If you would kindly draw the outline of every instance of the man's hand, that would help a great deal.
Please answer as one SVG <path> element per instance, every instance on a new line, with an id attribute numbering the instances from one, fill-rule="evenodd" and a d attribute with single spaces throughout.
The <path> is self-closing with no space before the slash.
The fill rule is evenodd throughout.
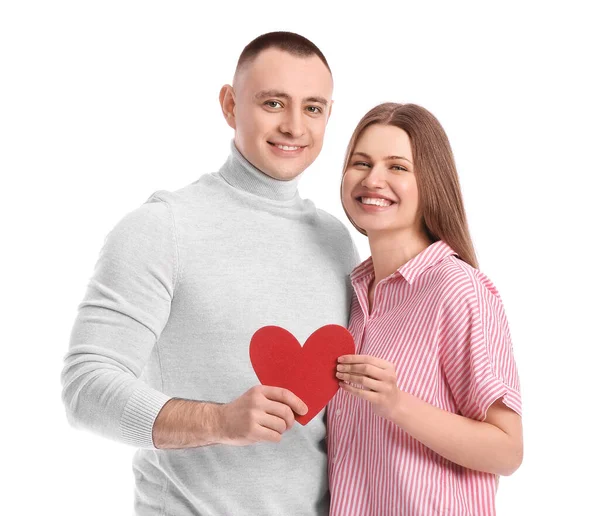
<path id="1" fill-rule="evenodd" d="M 290 391 L 282 388 L 259 385 L 253 387 L 232 402 L 217 407 L 220 431 L 219 443 L 237 446 L 242 446 L 262 441 L 279 442 L 283 433 L 291 428 L 294 423 L 294 412 L 300 415 L 307 414 L 308 408 L 304 402 Z"/>

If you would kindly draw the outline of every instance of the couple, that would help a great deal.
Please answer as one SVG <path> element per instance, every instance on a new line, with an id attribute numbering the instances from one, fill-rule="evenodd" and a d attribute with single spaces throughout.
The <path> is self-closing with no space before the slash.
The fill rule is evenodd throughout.
<path id="1" fill-rule="evenodd" d="M 372 256 L 362 264 L 345 225 L 298 195 L 298 176 L 318 157 L 332 106 L 332 76 L 325 57 L 313 43 L 294 33 L 277 32 L 260 36 L 243 49 L 232 84 L 223 87 L 219 96 L 224 117 L 235 133 L 230 156 L 218 172 L 207 174 L 178 192 L 156 191 L 142 206 L 125 216 L 107 236 L 76 319 L 62 375 L 64 403 L 70 423 L 138 448 L 133 461 L 136 515 L 370 515 L 493 514 L 498 475 L 510 475 L 521 463 L 522 447 L 519 386 L 506 318 L 496 288 L 478 269 L 469 234 L 451 149 L 442 127 L 428 111 L 416 105 L 380 104 L 364 116 L 351 138 L 343 169 L 341 196 L 346 215 L 358 231 L 368 236 Z M 294 413 L 303 414 L 307 406 L 290 391 L 258 384 L 247 354 L 251 335 L 263 325 L 281 325 L 303 343 L 313 331 L 326 324 L 349 325 L 358 354 L 340 357 L 337 374 L 341 387 L 327 408 L 327 431 L 323 412 L 304 427 L 294 423 Z"/>

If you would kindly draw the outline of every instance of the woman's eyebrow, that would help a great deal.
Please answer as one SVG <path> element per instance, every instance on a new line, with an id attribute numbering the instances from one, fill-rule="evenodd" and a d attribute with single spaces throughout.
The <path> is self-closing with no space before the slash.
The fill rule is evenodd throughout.
<path id="1" fill-rule="evenodd" d="M 401 156 L 390 155 L 392 156 L 387 156 L 383 159 L 386 160 L 404 160 L 411 164 L 412 164 L 412 162 L 406 158 Z M 372 159 L 370 155 L 366 153 L 362 152 L 354 152 L 353 155 L 357 155 L 362 156 L 368 159 Z"/>

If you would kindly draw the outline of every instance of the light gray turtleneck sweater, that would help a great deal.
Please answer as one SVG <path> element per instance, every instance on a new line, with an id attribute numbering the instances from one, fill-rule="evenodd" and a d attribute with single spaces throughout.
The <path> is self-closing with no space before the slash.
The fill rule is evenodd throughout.
<path id="1" fill-rule="evenodd" d="M 157 191 L 142 206 L 125 216 L 107 236 L 74 325 L 62 375 L 64 403 L 70 423 L 138 448 L 134 457 L 135 491 L 135 515 L 326 515 L 329 506 L 323 412 L 304 427 L 296 422 L 279 443 L 263 443 L 242 447 L 221 445 L 175 450 L 157 450 L 152 443 L 152 426 L 162 406 L 172 397 L 228 403 L 259 382 L 249 361 L 249 343 L 254 331 L 265 325 L 279 325 L 291 331 L 302 344 L 315 329 L 327 324 L 347 325 L 351 291 L 348 275 L 360 260 L 347 230 L 339 220 L 315 207 L 312 202 L 299 198 L 297 180 L 278 181 L 256 170 L 232 145 L 231 156 L 218 172 L 204 175 L 192 184 L 175 192 Z"/>

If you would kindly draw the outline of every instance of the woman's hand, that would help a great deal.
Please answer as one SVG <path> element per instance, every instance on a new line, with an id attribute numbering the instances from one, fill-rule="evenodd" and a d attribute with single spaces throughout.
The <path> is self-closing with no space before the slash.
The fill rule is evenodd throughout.
<path id="1" fill-rule="evenodd" d="M 398 388 L 395 369 L 392 364 L 384 360 L 364 355 L 345 355 L 338 358 L 337 374 L 342 389 L 371 403 L 374 413 L 397 425 L 414 438 L 441 456 L 466 468 L 501 475 L 511 475 L 522 462 L 523 446 L 521 417 L 499 398 L 488 408 L 485 421 L 477 421 L 432 405 Z"/>
<path id="2" fill-rule="evenodd" d="M 396 372 L 393 364 L 381 359 L 366 355 L 346 355 L 339 357 L 336 376 L 340 381 L 341 388 L 353 395 L 366 400 L 370 402 L 375 414 L 391 421 L 395 421 L 394 414 L 399 406 L 402 393 L 398 388 Z M 363 388 L 357 388 L 350 384 L 358 385 Z"/>

